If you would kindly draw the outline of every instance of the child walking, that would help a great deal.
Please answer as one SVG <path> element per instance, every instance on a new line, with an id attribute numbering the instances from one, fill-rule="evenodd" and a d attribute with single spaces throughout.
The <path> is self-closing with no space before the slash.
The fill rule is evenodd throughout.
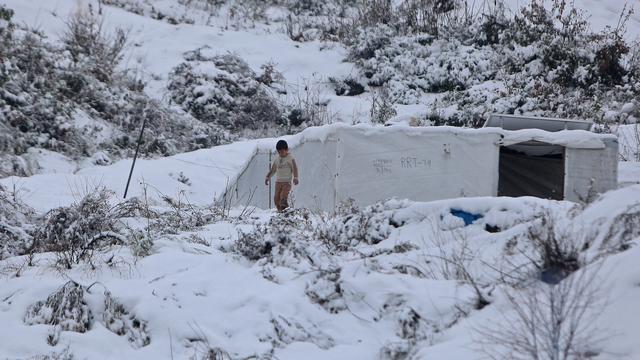
<path id="1" fill-rule="evenodd" d="M 279 156 L 271 165 L 269 173 L 265 176 L 265 185 L 269 185 L 270 180 L 273 175 L 276 174 L 276 178 L 274 200 L 278 212 L 281 212 L 288 207 L 288 196 L 291 189 L 291 184 L 292 180 L 295 185 L 299 184 L 297 165 L 293 156 L 289 154 L 287 141 L 279 140 L 275 146 Z"/>

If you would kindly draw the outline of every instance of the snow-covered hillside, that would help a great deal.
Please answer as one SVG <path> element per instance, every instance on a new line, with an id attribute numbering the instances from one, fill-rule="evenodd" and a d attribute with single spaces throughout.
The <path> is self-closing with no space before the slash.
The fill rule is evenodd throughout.
<path id="1" fill-rule="evenodd" d="M 509 297 L 541 296 L 537 315 L 544 326 L 548 325 L 547 285 L 535 280 L 546 255 L 537 240 L 557 239 L 562 256 L 577 255 L 579 270 L 563 281 L 578 289 L 586 287 L 564 317 L 580 324 L 574 350 L 591 352 L 597 359 L 609 359 L 609 353 L 632 359 L 640 355 L 637 341 L 639 314 L 634 308 L 639 298 L 637 273 L 640 188 L 636 185 L 609 193 L 583 209 L 577 204 L 536 199 L 480 198 L 421 203 L 394 200 L 363 209 L 346 207 L 335 215 L 310 213 L 302 209 L 285 216 L 262 210 L 203 207 L 189 203 L 185 195 L 159 200 L 155 187 L 149 186 L 149 202 L 108 207 L 107 213 L 94 213 L 100 200 L 88 200 L 80 194 L 58 195 L 69 207 L 67 227 L 95 231 L 95 216 L 106 222 L 114 216 L 113 236 L 139 240 L 93 251 L 67 269 L 59 252 L 9 257 L 1 261 L 0 319 L 3 325 L 0 352 L 6 358 L 25 358 L 47 354 L 73 354 L 75 358 L 106 359 L 207 358 L 322 359 L 426 359 L 430 358 L 481 359 L 487 351 L 515 351 L 499 347 L 522 331 L 516 327 L 518 316 Z M 16 195 L 42 212 L 62 204 L 36 192 L 32 194 L 28 187 Z M 12 210 L 23 214 L 10 229 L 53 226 L 59 217 L 50 213 L 44 223 L 34 222 L 26 210 Z M 62 174 L 23 180 L 42 190 L 69 180 Z M 483 216 L 469 226 L 452 214 L 453 209 Z M 196 187 L 189 192 L 195 202 L 210 195 L 207 189 Z M 581 343 L 594 324 L 601 342 Z M 148 183 L 162 184 L 163 178 L 148 170 Z M 172 167 L 171 159 L 159 160 L 151 168 Z M 10 189 L 1 193 L 8 206 L 14 195 Z M 498 336 L 497 346 L 483 336 L 487 331 Z M 550 336 L 540 327 L 538 336 Z M 112 197 L 106 205 L 120 202 Z M 104 168 L 119 173 L 118 167 Z"/>
<path id="2" fill-rule="evenodd" d="M 7 0 L 2 5 L 11 10 L 11 26 L 17 27 L 7 50 L 9 80 L 4 98 L 9 134 L 4 140 L 0 174 L 31 175 L 47 168 L 29 148 L 44 148 L 90 164 L 107 164 L 132 155 L 142 118 L 149 122 L 142 149 L 145 156 L 165 156 L 233 141 L 239 138 L 272 136 L 296 132 L 306 127 L 340 121 L 350 123 L 386 121 L 395 114 L 413 116 L 421 125 L 436 124 L 480 126 L 490 112 L 581 118 L 609 124 L 636 123 L 640 110 L 637 98 L 638 49 L 633 43 L 640 33 L 639 14 L 631 13 L 621 19 L 625 2 L 575 1 L 577 12 L 585 11 L 582 18 L 572 15 L 570 8 L 553 8 L 544 16 L 570 22 L 547 26 L 543 16 L 536 25 L 531 19 L 514 22 L 528 2 L 508 1 L 504 12 L 486 2 L 475 2 L 476 10 L 460 10 L 434 34 L 422 34 L 401 17 L 419 16 L 401 6 L 391 11 L 394 28 L 374 25 L 385 18 L 374 14 L 375 6 L 359 15 L 351 1 L 337 0 L 322 5 L 315 2 L 234 0 L 226 1 L 156 1 L 130 0 L 41 2 L 34 0 Z M 92 32 L 107 48 L 121 29 L 127 44 L 113 61 L 103 61 L 90 46 L 82 43 L 80 30 Z M 107 62 L 116 68 L 106 80 L 98 75 Z M 550 33 L 547 39 L 534 32 L 541 27 Z M 567 26 L 569 39 L 562 40 L 562 26 Z M 591 30 L 582 26 L 582 20 L 590 21 Z M 75 20 L 77 32 L 68 30 Z M 467 27 L 456 22 L 471 21 Z M 52 79 L 62 85 L 50 86 Z"/>
<path id="3" fill-rule="evenodd" d="M 622 55 L 615 34 L 596 41 L 577 38 L 580 50 L 528 34 L 527 45 L 501 46 L 523 34 L 508 32 L 488 0 L 480 10 L 502 34 L 493 40 L 473 34 L 491 34 L 490 28 L 473 26 L 446 39 L 420 31 L 398 17 L 425 14 L 394 1 L 398 13 L 380 23 L 367 24 L 388 1 L 242 0 L 4 0 L 0 13 L 0 270 L 0 359 L 380 359 L 640 359 L 640 139 L 637 122 L 640 117 L 640 51 L 631 45 L 640 35 L 640 13 L 630 13 L 622 39 L 631 47 Z M 242 171 L 257 149 L 272 147 L 277 138 L 307 128 L 307 133 L 323 134 L 327 123 L 383 122 L 391 118 L 423 124 L 477 124 L 490 111 L 571 117 L 587 116 L 598 123 L 597 130 L 615 133 L 620 141 L 619 187 L 584 204 L 527 197 L 465 198 L 423 202 L 392 198 L 364 208 L 348 202 L 331 214 L 298 208 L 284 214 L 248 206 L 236 208 L 215 200 Z M 106 78 L 90 53 L 76 54 L 76 44 L 67 44 L 69 24 L 79 14 L 95 14 L 110 45 L 119 28 L 128 33 L 128 43 Z M 607 25 L 615 29 L 626 1 L 575 0 L 575 6 L 587 12 L 590 28 L 599 34 Z M 142 118 L 148 125 L 126 200 L 122 198 Z M 624 61 L 598 64 L 615 71 L 609 78 L 593 60 L 598 49 L 610 49 Z M 546 63 L 541 54 L 566 49 L 571 62 Z M 515 13 L 529 1 L 507 0 L 508 13 Z M 365 17 L 361 28 L 348 22 L 360 16 Z M 561 72 L 567 66 L 577 67 L 569 74 Z M 14 10 L 8 22 L 4 9 Z"/>

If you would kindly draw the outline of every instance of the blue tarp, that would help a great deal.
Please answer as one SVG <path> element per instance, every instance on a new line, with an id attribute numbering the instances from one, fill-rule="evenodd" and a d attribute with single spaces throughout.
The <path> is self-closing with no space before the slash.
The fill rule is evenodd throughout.
<path id="1" fill-rule="evenodd" d="M 471 224 L 475 221 L 483 217 L 483 215 L 479 214 L 474 214 L 463 210 L 457 209 L 451 209 L 450 212 L 453 215 L 462 219 L 464 220 L 465 226 Z"/>

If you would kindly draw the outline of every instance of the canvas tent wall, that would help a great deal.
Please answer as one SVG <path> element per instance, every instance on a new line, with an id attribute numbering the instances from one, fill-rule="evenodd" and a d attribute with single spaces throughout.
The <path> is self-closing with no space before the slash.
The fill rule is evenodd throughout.
<path id="1" fill-rule="evenodd" d="M 331 134 L 325 139 L 321 140 L 314 138 L 304 140 L 298 143 L 290 141 L 290 149 L 299 163 L 301 183 L 293 191 L 290 199 L 294 206 L 324 210 L 333 209 L 335 202 L 335 191 L 336 139 L 335 134 Z M 226 193 L 220 197 L 220 201 L 233 206 L 241 206 L 250 205 L 265 209 L 273 207 L 273 199 L 274 187 L 273 183 L 269 186 L 264 186 L 264 178 L 269 169 L 270 164 L 278 155 L 272 148 L 275 141 L 265 146 L 259 146 L 245 168 L 227 189 Z"/>
<path id="2" fill-rule="evenodd" d="M 290 149 L 299 164 L 301 183 L 293 189 L 292 200 L 295 207 L 304 207 L 315 210 L 333 210 L 340 202 L 353 198 L 358 204 L 367 205 L 386 198 L 395 197 L 425 201 L 455 197 L 472 196 L 495 196 L 497 192 L 498 170 L 498 144 L 502 138 L 498 132 L 490 130 L 480 132 L 448 127 L 428 129 L 422 128 L 385 128 L 379 127 L 334 125 L 320 130 L 316 128 L 288 138 Z M 261 144 L 241 174 L 233 181 L 221 198 L 226 202 L 239 207 L 248 204 L 263 208 L 272 207 L 273 184 L 269 188 L 262 183 L 270 162 L 277 155 L 273 149 L 274 140 Z"/>
<path id="3" fill-rule="evenodd" d="M 335 187 L 337 202 L 352 198 L 359 203 L 370 204 L 382 199 L 393 197 L 406 198 L 421 201 L 426 201 L 458 197 L 481 196 L 495 196 L 498 182 L 498 145 L 500 141 L 500 134 L 489 131 L 474 131 L 448 127 L 444 128 L 420 129 L 411 128 L 386 130 L 380 129 L 365 131 L 357 129 L 342 129 L 338 134 L 337 167 Z"/>
<path id="4" fill-rule="evenodd" d="M 567 119 L 491 114 L 484 127 L 498 127 L 508 131 L 504 132 L 505 140 L 500 151 L 500 176 L 498 194 L 502 196 L 521 196 L 525 195 L 556 199 L 564 199 L 572 201 L 586 201 L 597 194 L 617 187 L 618 142 L 616 136 L 595 134 L 588 131 L 593 125 L 592 121 Z"/>
<path id="5" fill-rule="evenodd" d="M 391 197 L 406 198 L 418 201 L 428 201 L 448 198 L 498 195 L 501 168 L 506 160 L 500 154 L 503 147 L 517 147 L 533 142 L 539 142 L 562 149 L 562 197 L 571 200 L 582 200 L 591 192 L 602 192 L 615 187 L 617 169 L 616 165 L 617 143 L 614 138 L 578 130 L 553 133 L 537 130 L 506 131 L 498 128 L 468 129 L 449 127 L 420 128 L 399 126 L 395 127 L 349 126 L 341 124 L 308 129 L 299 134 L 286 138 L 299 165 L 301 184 L 295 187 L 292 196 L 293 206 L 316 210 L 332 210 L 341 202 L 350 198 L 362 205 L 368 205 Z M 251 205 L 263 208 L 272 207 L 273 184 L 269 188 L 263 184 L 271 160 L 277 155 L 273 149 L 275 139 L 260 142 L 254 155 L 245 168 L 232 182 L 221 199 L 229 204 L 238 206 Z M 548 176 L 548 172 L 528 175 L 541 180 Z M 553 197 L 543 192 L 539 194 L 522 193 L 517 195 L 535 195 L 543 197 Z"/>
<path id="6" fill-rule="evenodd" d="M 560 200 L 564 199 L 572 201 L 587 201 L 595 195 L 617 187 L 617 162 L 618 148 L 616 139 L 602 139 L 604 148 L 584 148 L 568 147 L 541 142 L 522 143 L 510 146 L 502 146 L 500 150 L 500 162 L 498 195 L 515 197 L 520 196 L 532 196 Z"/>
<path id="7" fill-rule="evenodd" d="M 614 138 L 603 138 L 604 148 L 577 148 L 575 147 L 567 148 L 565 154 L 565 194 L 564 198 L 571 201 L 583 201 L 592 200 L 594 195 L 605 192 L 609 190 L 617 188 L 618 182 L 618 141 Z"/>

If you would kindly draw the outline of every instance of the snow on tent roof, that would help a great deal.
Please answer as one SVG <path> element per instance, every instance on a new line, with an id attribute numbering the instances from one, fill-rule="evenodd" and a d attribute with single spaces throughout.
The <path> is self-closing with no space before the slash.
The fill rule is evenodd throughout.
<path id="1" fill-rule="evenodd" d="M 564 130 L 556 132 L 550 132 L 538 129 L 524 129 L 515 131 L 502 130 L 503 140 L 502 145 L 506 146 L 523 143 L 529 143 L 533 141 L 555 145 L 559 145 L 570 148 L 595 149 L 601 149 L 605 148 L 605 141 L 617 140 L 616 135 L 606 134 L 597 134 L 589 131 L 581 130 Z"/>
<path id="2" fill-rule="evenodd" d="M 485 122 L 484 127 L 498 127 L 506 130 L 539 129 L 552 132 L 564 130 L 589 130 L 593 123 L 591 121 L 553 118 L 511 115 L 495 114 L 491 114 L 487 121 Z"/>
<path id="3" fill-rule="evenodd" d="M 463 135 L 472 136 L 476 134 L 496 134 L 502 137 L 500 144 L 506 146 L 533 141 L 573 148 L 594 149 L 600 149 L 605 148 L 605 141 L 617 140 L 616 135 L 606 134 L 599 134 L 583 130 L 566 130 L 551 132 L 539 129 L 527 129 L 512 131 L 494 127 L 488 127 L 476 129 L 447 126 L 422 127 L 396 126 L 387 127 L 364 124 L 351 125 L 344 123 L 334 123 L 334 124 L 317 127 L 310 127 L 297 134 L 283 137 L 292 148 L 306 141 L 325 141 L 331 136 L 343 131 L 361 132 L 365 135 L 392 133 L 403 133 L 410 136 L 433 135 L 439 134 L 444 135 Z M 276 139 L 261 139 L 258 144 L 258 148 L 264 150 L 274 150 Z"/>

